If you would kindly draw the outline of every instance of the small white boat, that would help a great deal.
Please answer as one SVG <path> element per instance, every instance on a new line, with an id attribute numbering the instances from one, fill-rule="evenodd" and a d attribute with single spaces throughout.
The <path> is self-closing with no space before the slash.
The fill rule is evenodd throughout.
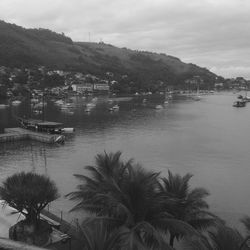
<path id="1" fill-rule="evenodd" d="M 34 111 L 33 109 L 33 113 L 36 114 L 42 114 L 42 110 L 35 109 Z"/>
<path id="2" fill-rule="evenodd" d="M 193 96 L 192 99 L 196 101 L 200 101 L 201 100 L 201 96 L 197 95 L 195 96 Z"/>
<path id="3" fill-rule="evenodd" d="M 246 101 L 242 100 L 238 100 L 233 103 L 233 107 L 245 107 L 246 105 Z"/>
<path id="4" fill-rule="evenodd" d="M 91 108 L 87 107 L 84 111 L 87 113 L 90 113 L 91 112 Z"/>
<path id="5" fill-rule="evenodd" d="M 159 110 L 163 109 L 163 106 L 161 105 L 156 105 L 155 109 Z"/>
<path id="6" fill-rule="evenodd" d="M 62 131 L 62 133 L 74 133 L 75 131 L 75 129 L 73 128 L 63 128 Z"/>
<path id="7" fill-rule="evenodd" d="M 68 109 L 73 108 L 76 106 L 72 103 L 66 103 L 62 105 L 61 104 L 61 109 Z"/>
<path id="8" fill-rule="evenodd" d="M 115 105 L 111 108 L 115 111 L 119 110 L 120 107 L 117 105 Z"/>
<path id="9" fill-rule="evenodd" d="M 8 107 L 10 105 L 4 104 L 0 104 L 0 109 L 4 109 Z"/>
<path id="10" fill-rule="evenodd" d="M 60 100 L 55 101 L 55 104 L 58 105 L 63 105 L 64 103 L 64 101 L 60 99 Z"/>
<path id="11" fill-rule="evenodd" d="M 57 136 L 54 140 L 55 143 L 64 143 L 65 141 L 65 136 L 64 135 L 61 135 Z"/>
<path id="12" fill-rule="evenodd" d="M 89 108 L 93 108 L 97 105 L 94 103 L 87 103 L 86 107 Z"/>
<path id="13" fill-rule="evenodd" d="M 21 101 L 19 100 L 14 100 L 13 102 L 12 100 L 12 105 L 17 106 L 21 104 Z"/>
<path id="14" fill-rule="evenodd" d="M 37 109 L 42 108 L 46 106 L 47 106 L 47 102 L 40 102 L 33 105 L 33 107 Z"/>
<path id="15" fill-rule="evenodd" d="M 39 101 L 40 100 L 36 98 L 32 98 L 30 101 L 32 102 L 30 103 L 38 103 Z"/>

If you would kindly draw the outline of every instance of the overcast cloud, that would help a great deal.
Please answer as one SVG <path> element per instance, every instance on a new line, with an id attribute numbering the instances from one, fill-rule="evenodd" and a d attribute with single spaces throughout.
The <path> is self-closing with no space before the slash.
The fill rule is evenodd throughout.
<path id="1" fill-rule="evenodd" d="M 191 62 L 207 68 L 216 73 L 225 77 L 231 77 L 242 76 L 250 80 L 250 0 L 126 0 L 0 0 L 0 19 L 28 28 L 48 28 L 57 32 L 63 32 L 75 41 L 88 41 L 97 42 L 101 40 L 119 47 L 159 52 L 178 57 L 185 62 Z"/>

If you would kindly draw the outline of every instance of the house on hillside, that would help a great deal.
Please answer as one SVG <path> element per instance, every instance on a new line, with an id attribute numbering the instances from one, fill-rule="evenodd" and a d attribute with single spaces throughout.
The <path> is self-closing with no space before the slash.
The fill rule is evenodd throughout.
<path id="1" fill-rule="evenodd" d="M 95 93 L 105 93 L 109 92 L 110 88 L 108 84 L 109 83 L 96 83 L 93 85 L 93 89 Z"/>
<path id="2" fill-rule="evenodd" d="M 72 84 L 72 87 L 73 91 L 74 91 L 81 94 L 88 93 L 92 93 L 93 91 L 93 84 L 91 83 L 81 83 L 79 84 Z"/>

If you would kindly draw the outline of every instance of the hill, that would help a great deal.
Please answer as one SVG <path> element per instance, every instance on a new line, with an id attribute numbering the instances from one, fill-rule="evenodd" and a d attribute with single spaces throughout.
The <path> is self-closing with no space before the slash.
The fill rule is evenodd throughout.
<path id="1" fill-rule="evenodd" d="M 89 73 L 100 76 L 107 72 L 112 72 L 118 75 L 129 75 L 131 79 L 142 84 L 151 83 L 155 81 L 162 81 L 174 84 L 184 84 L 184 81 L 198 75 L 208 84 L 213 84 L 216 75 L 204 68 L 199 67 L 193 64 L 186 64 L 176 57 L 144 51 L 136 51 L 125 48 L 118 48 L 108 44 L 100 43 L 74 42 L 63 34 L 59 34 L 46 29 L 26 29 L 16 25 L 0 21 L 0 65 L 11 67 L 31 67 L 39 65 L 43 65 L 53 69 L 61 69 L 71 71 L 79 71 L 85 73 Z"/>

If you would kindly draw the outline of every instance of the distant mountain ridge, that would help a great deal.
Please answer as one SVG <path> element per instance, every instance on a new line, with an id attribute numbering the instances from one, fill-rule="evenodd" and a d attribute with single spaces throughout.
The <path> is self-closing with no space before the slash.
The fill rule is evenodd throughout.
<path id="1" fill-rule="evenodd" d="M 97 75 L 101 75 L 108 71 L 121 75 L 128 74 L 134 77 L 132 78 L 141 82 L 150 82 L 159 80 L 170 82 L 173 84 L 184 84 L 185 80 L 197 75 L 201 76 L 209 84 L 213 84 L 216 75 L 208 70 L 197 66 L 193 64 L 186 64 L 176 57 L 144 51 L 136 51 L 125 48 L 118 48 L 114 46 L 103 43 L 73 42 L 70 38 L 47 29 L 26 29 L 16 25 L 0 21 L 0 65 L 12 67 L 32 67 L 38 65 L 43 65 L 53 69 L 61 69 L 70 71 L 79 71 L 85 73 L 89 73 Z"/>

